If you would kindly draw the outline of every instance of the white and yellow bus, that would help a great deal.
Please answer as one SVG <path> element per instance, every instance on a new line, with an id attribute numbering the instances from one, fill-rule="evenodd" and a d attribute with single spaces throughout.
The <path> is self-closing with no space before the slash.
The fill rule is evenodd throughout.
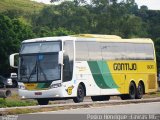
<path id="1" fill-rule="evenodd" d="M 151 39 L 144 39 L 140 38 L 134 39 L 121 39 L 121 37 L 112 35 L 101 35 L 84 34 L 75 36 L 53 37 L 49 37 L 33 39 L 23 41 L 21 47 L 20 52 L 10 55 L 10 65 L 13 67 L 18 67 L 18 75 L 19 95 L 23 98 L 36 99 L 40 105 L 44 105 L 48 104 L 49 100 L 73 98 L 74 102 L 83 102 L 84 96 L 91 96 L 92 101 L 100 101 L 109 100 L 111 95 L 117 95 L 124 99 L 141 99 L 143 94 L 157 91 L 157 82 L 156 59 L 155 54 L 154 45 Z M 17 66 L 14 65 L 14 59 L 17 54 L 19 55 L 19 65 Z"/>

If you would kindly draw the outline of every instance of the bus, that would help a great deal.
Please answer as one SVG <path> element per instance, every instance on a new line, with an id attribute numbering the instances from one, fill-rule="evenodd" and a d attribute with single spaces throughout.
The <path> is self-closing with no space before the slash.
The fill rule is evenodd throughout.
<path id="1" fill-rule="evenodd" d="M 26 40 L 22 42 L 20 52 L 10 55 L 10 65 L 13 67 L 18 68 L 18 77 L 19 95 L 24 99 L 33 99 L 37 100 L 39 105 L 47 105 L 50 100 L 65 99 L 73 99 L 74 103 L 83 102 L 85 96 L 91 97 L 92 101 L 102 101 L 109 100 L 112 95 L 120 96 L 122 100 L 131 99 L 141 99 L 145 93 L 155 92 L 158 88 L 157 83 L 157 72 L 156 59 L 154 45 L 151 39 L 146 38 L 126 39 L 122 39 L 121 37 L 113 35 L 80 34 L 80 35 L 67 36 L 55 37 L 48 37 L 32 39 Z M 15 65 L 15 59 L 18 54 L 18 66 Z"/>

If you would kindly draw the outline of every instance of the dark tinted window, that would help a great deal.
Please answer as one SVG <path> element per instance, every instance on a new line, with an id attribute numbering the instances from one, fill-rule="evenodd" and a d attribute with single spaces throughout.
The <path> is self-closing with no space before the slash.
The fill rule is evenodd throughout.
<path id="1" fill-rule="evenodd" d="M 68 81 L 72 79 L 73 71 L 73 64 L 74 54 L 74 50 L 73 41 L 65 41 L 64 44 L 64 58 L 63 63 L 64 61 L 63 72 L 63 79 L 64 83 L 66 81 Z"/>
<path id="2" fill-rule="evenodd" d="M 36 54 L 26 55 L 21 55 L 20 58 L 20 67 L 19 71 L 20 75 L 19 74 L 20 79 L 18 80 L 25 82 L 35 82 L 40 81 L 42 82 L 47 81 L 60 80 L 61 72 L 61 68 L 59 64 L 58 63 L 58 52 L 56 53 L 44 54 L 34 55 Z"/>

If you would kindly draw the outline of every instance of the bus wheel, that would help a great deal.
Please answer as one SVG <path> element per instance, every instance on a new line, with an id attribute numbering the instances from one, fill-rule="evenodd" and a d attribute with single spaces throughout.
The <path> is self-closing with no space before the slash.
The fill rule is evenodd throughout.
<path id="1" fill-rule="evenodd" d="M 110 96 L 91 96 L 92 101 L 105 101 L 110 99 Z"/>
<path id="2" fill-rule="evenodd" d="M 131 82 L 129 88 L 129 94 L 124 94 L 120 96 L 122 100 L 133 99 L 135 99 L 136 95 L 136 88 L 133 82 Z"/>
<path id="3" fill-rule="evenodd" d="M 141 82 L 140 84 L 139 82 L 138 87 L 136 93 L 136 99 L 141 99 L 143 97 L 144 89 L 144 88 Z"/>
<path id="4" fill-rule="evenodd" d="M 49 101 L 49 99 L 41 98 L 42 99 L 37 99 L 38 104 L 41 105 L 48 105 Z"/>
<path id="5" fill-rule="evenodd" d="M 131 81 L 129 88 L 129 99 L 135 99 L 136 93 L 136 87 L 134 83 L 132 82 Z"/>
<path id="6" fill-rule="evenodd" d="M 81 84 L 78 86 L 77 93 L 77 97 L 73 98 L 73 101 L 76 103 L 83 102 L 85 94 L 85 91 L 82 85 Z"/>

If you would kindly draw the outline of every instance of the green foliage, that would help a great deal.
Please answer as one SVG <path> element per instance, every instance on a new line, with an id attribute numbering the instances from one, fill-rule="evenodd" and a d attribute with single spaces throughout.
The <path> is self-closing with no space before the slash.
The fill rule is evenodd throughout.
<path id="1" fill-rule="evenodd" d="M 65 28 L 57 28 L 59 29 L 55 30 L 52 32 L 53 36 L 62 36 L 73 35 L 74 33 L 74 32 L 66 30 Z"/>
<path id="2" fill-rule="evenodd" d="M 25 39 L 32 38 L 34 35 L 31 29 L 31 27 L 26 25 L 19 20 L 17 19 L 11 19 L 8 17 L 1 14 L 0 15 L 0 47 L 0 57 L 1 55 L 0 64 L 0 74 L 5 75 L 8 73 L 9 74 L 9 60 L 9 55 L 15 52 L 18 52 L 20 44 L 20 40 L 21 41 Z"/>
<path id="3" fill-rule="evenodd" d="M 47 6 L 45 5 L 40 3 L 34 2 L 30 0 L 0 0 L 0 12 L 10 11 L 11 14 L 11 12 L 13 13 L 16 15 L 15 11 L 19 12 L 20 11 L 25 13 L 26 14 L 30 14 L 41 10 L 41 8 L 42 10 L 44 6 Z M 16 10 L 14 11 L 12 12 L 12 10 Z"/>
<path id="4" fill-rule="evenodd" d="M 124 37 L 127 38 L 143 37 L 145 37 L 147 36 L 147 33 L 144 27 L 144 24 L 142 20 L 140 20 L 142 19 L 134 15 L 130 15 L 125 17 L 123 21 L 125 20 L 126 21 L 122 23 L 122 28 L 124 29 L 122 29 Z"/>
<path id="5" fill-rule="evenodd" d="M 8 107 L 12 107 L 25 106 L 29 106 L 36 105 L 36 102 L 30 100 L 26 100 L 22 101 L 23 100 L 18 100 L 14 101 L 16 100 L 6 99 L 2 99 L 1 97 L 0 102 L 0 108 Z"/>
<path id="6" fill-rule="evenodd" d="M 88 25 L 89 23 L 88 18 L 89 12 L 86 8 L 81 6 L 77 7 L 75 6 L 73 2 L 63 2 L 63 3 L 57 6 L 53 6 L 45 7 L 41 12 L 37 18 L 35 22 L 37 27 L 37 25 L 41 27 L 42 27 L 46 26 L 52 30 L 53 29 L 66 28 L 68 30 L 73 31 L 77 33 L 83 33 L 88 32 Z"/>
<path id="7" fill-rule="evenodd" d="M 155 40 L 154 42 L 156 50 L 157 63 L 158 69 L 159 67 L 158 71 L 160 71 L 160 37 L 156 39 Z"/>
<path id="8" fill-rule="evenodd" d="M 60 28 L 53 30 L 52 30 L 46 26 L 44 27 L 36 27 L 34 30 L 35 34 L 36 32 L 36 37 L 41 37 L 56 36 L 65 36 L 74 34 L 75 33 L 64 28 Z"/>
<path id="9" fill-rule="evenodd" d="M 124 0 L 118 4 L 117 0 L 90 0 L 91 4 L 87 4 L 86 0 L 81 0 L 65 1 L 60 4 L 56 5 L 46 5 L 33 2 L 26 0 L 0 0 L 0 13 L 1 11 L 0 20 L 0 55 L 1 56 L 0 63 L 0 74 L 7 73 L 9 68 L 8 59 L 9 55 L 14 52 L 18 52 L 19 48 L 20 42 L 25 39 L 37 37 L 41 37 L 58 36 L 75 34 L 82 33 L 108 34 L 118 35 L 124 38 L 144 37 L 148 37 L 153 39 L 155 43 L 156 49 L 157 61 L 160 62 L 160 42 L 159 44 L 160 38 L 160 11 L 148 10 L 147 6 L 142 6 L 139 10 L 137 5 L 134 0 Z M 63 0 L 51 0 L 51 2 L 61 1 Z"/>

